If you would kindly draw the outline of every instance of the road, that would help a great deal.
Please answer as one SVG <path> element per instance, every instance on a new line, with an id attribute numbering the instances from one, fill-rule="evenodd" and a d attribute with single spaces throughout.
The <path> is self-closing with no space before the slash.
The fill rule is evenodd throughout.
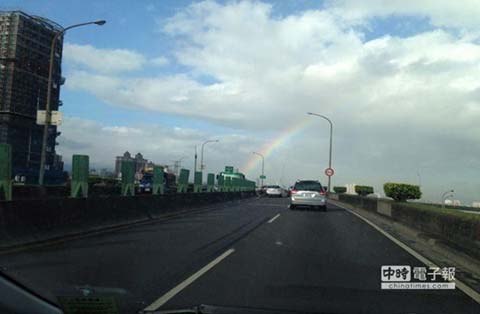
<path id="1" fill-rule="evenodd" d="M 257 307 L 335 313 L 480 313 L 480 305 L 458 290 L 380 290 L 380 266 L 385 265 L 400 265 L 423 266 L 419 261 L 376 230 L 349 212 L 330 203 L 326 212 L 287 209 L 287 199 L 255 199 L 220 204 L 204 211 L 150 224 L 140 225 L 124 230 L 73 240 L 63 243 L 0 256 L 0 267 L 48 296 L 78 293 L 74 288 L 87 286 L 99 294 L 115 294 L 122 313 L 135 313 L 145 308 L 176 309 L 202 304 Z"/>

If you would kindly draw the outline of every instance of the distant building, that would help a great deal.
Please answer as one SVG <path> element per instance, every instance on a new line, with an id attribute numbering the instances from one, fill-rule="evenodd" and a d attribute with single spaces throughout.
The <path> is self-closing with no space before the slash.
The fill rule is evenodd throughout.
<path id="1" fill-rule="evenodd" d="M 10 144 L 12 148 L 12 156 L 13 176 L 25 176 L 27 183 L 36 183 L 38 179 L 44 126 L 36 124 L 37 109 L 44 110 L 47 98 L 48 74 L 49 70 L 51 45 L 54 35 L 64 29 L 59 25 L 45 18 L 28 15 L 20 11 L 0 11 L 0 143 Z M 45 177 L 45 183 L 56 183 L 63 180 L 63 163 L 55 151 L 56 138 L 59 134 L 56 126 L 49 126 L 46 150 Z M 50 106 L 51 110 L 57 110 L 62 103 L 59 98 L 60 94 L 60 86 L 64 83 L 64 79 L 61 75 L 61 65 L 63 42 L 64 37 L 60 36 L 55 49 L 53 67 L 53 77 Z"/>
<path id="2" fill-rule="evenodd" d="M 472 205 L 472 207 L 476 208 L 480 208 L 480 202 L 473 202 Z"/>
<path id="3" fill-rule="evenodd" d="M 122 161 L 133 161 L 135 165 L 135 173 L 138 174 L 142 172 L 145 168 L 149 167 L 153 168 L 154 163 L 150 162 L 146 159 L 145 159 L 141 153 L 137 153 L 134 158 L 131 155 L 128 151 L 123 154 L 123 156 L 117 156 L 115 160 L 115 168 L 114 173 L 115 177 L 119 177 L 119 176 L 121 172 L 121 165 Z"/>

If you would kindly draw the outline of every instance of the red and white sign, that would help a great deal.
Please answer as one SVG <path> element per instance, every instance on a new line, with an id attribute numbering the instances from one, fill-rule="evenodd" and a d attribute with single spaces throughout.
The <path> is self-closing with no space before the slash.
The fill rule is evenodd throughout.
<path id="1" fill-rule="evenodd" d="M 325 172 L 326 176 L 330 176 L 329 177 L 333 176 L 335 172 L 334 173 L 334 169 L 330 168 L 326 168 L 328 169 L 325 169 Z"/>

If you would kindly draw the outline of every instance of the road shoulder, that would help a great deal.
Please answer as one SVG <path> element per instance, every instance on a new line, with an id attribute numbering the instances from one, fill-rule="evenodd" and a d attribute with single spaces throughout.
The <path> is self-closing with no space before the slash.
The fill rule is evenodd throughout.
<path id="1" fill-rule="evenodd" d="M 441 267 L 456 267 L 456 277 L 478 293 L 480 293 L 480 261 L 470 256 L 447 245 L 438 239 L 402 224 L 393 220 L 354 206 L 341 202 L 329 199 L 330 203 L 350 210 L 367 219 L 415 251 L 421 254 Z"/>

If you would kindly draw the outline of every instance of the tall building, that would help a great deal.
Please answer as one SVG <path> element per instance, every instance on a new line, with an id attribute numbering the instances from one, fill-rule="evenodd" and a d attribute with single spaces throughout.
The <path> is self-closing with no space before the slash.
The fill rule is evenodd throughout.
<path id="1" fill-rule="evenodd" d="M 118 177 L 121 172 L 121 162 L 124 161 L 133 161 L 135 165 L 135 172 L 138 173 L 142 172 L 147 166 L 152 167 L 154 164 L 143 158 L 143 156 L 141 153 L 137 153 L 134 158 L 131 155 L 128 151 L 123 154 L 123 156 L 117 156 L 115 162 L 115 176 Z"/>
<path id="2" fill-rule="evenodd" d="M 44 110 L 46 105 L 49 64 L 51 45 L 54 35 L 63 29 L 60 25 L 41 17 L 28 15 L 20 11 L 0 11 L 0 143 L 7 143 L 12 146 L 13 164 L 13 175 L 25 175 L 28 183 L 34 183 L 38 181 L 43 131 L 43 126 L 36 124 L 37 109 Z M 63 176 L 63 164 L 60 157 L 55 154 L 56 138 L 59 134 L 55 125 L 49 127 L 47 146 L 45 182 L 50 184 Z M 59 38 L 54 56 L 53 77 L 51 104 L 51 109 L 56 111 L 61 104 L 59 99 L 60 87 L 64 81 L 61 75 L 61 65 L 63 38 Z"/>

